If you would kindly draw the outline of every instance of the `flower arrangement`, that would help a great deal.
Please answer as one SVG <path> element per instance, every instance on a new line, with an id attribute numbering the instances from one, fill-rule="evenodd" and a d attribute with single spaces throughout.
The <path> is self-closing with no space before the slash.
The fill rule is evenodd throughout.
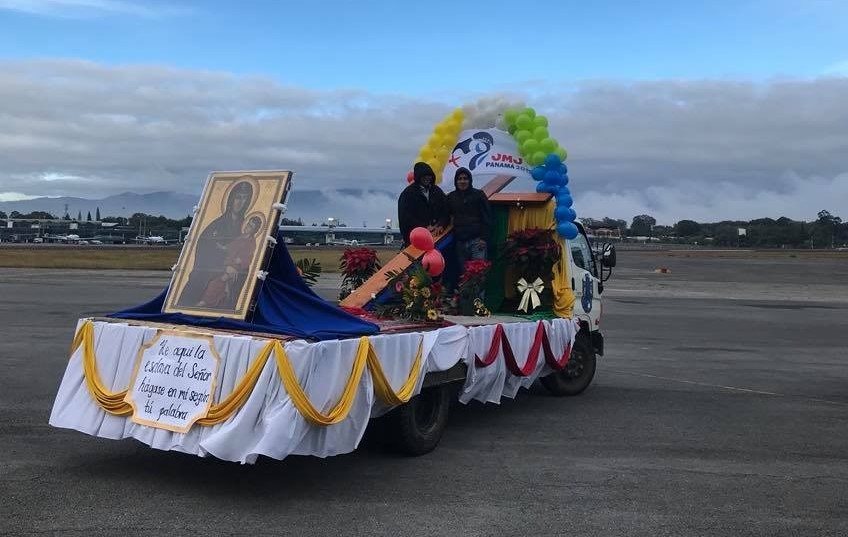
<path id="1" fill-rule="evenodd" d="M 390 284 L 400 300 L 380 307 L 377 311 L 379 316 L 401 318 L 417 321 L 429 321 L 434 322 L 442 320 L 441 310 L 443 306 L 443 290 L 441 282 L 435 282 L 422 266 L 417 264 L 410 271 L 403 273 L 392 272 L 387 275 L 390 280 Z"/>
<path id="2" fill-rule="evenodd" d="M 548 279 L 553 267 L 561 259 L 561 247 L 554 237 L 553 230 L 531 228 L 511 233 L 507 239 L 504 251 L 504 255 L 509 264 L 515 268 L 518 274 L 530 280 L 540 277 L 544 279 Z"/>
<path id="3" fill-rule="evenodd" d="M 316 283 L 319 276 L 322 272 L 322 268 L 320 262 L 313 258 L 313 259 L 302 258 L 296 261 L 295 264 L 299 275 L 303 278 L 307 285 L 311 287 Z"/>
<path id="4" fill-rule="evenodd" d="M 376 250 L 369 248 L 349 248 L 344 250 L 340 259 L 340 263 L 339 268 L 342 274 L 342 280 L 339 299 L 341 300 L 348 296 L 353 290 L 359 287 L 381 268 Z"/>
<path id="5" fill-rule="evenodd" d="M 485 260 L 470 260 L 465 263 L 464 270 L 450 300 L 451 309 L 464 315 L 488 316 L 490 313 L 483 303 L 481 297 L 486 281 L 486 277 L 492 263 Z"/>

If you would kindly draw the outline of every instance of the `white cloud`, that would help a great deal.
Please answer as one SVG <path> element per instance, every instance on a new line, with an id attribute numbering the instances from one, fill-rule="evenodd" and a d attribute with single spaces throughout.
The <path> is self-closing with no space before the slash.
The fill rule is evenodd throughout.
<path id="1" fill-rule="evenodd" d="M 144 4 L 122 0 L 0 0 L 0 9 L 15 11 L 38 15 L 67 17 L 86 16 L 100 14 L 118 14 L 145 17 L 153 17 L 183 13 L 185 9 L 169 5 Z"/>
<path id="2" fill-rule="evenodd" d="M 167 190 L 197 194 L 210 170 L 292 168 L 295 172 L 295 189 L 338 191 L 351 188 L 371 191 L 368 201 L 337 196 L 325 207 L 310 208 L 321 221 L 331 214 L 354 223 L 393 217 L 394 194 L 400 192 L 418 149 L 444 114 L 461 104 L 351 90 L 323 91 L 281 84 L 269 79 L 147 65 L 111 66 L 76 60 L 47 60 L 31 62 L 0 62 L 0 190 L 33 195 L 72 195 L 96 198 L 120 192 Z M 848 205 L 844 174 L 848 173 L 848 78 L 831 77 L 817 80 L 778 80 L 766 83 L 719 81 L 589 82 L 522 95 L 512 90 L 506 98 L 524 100 L 549 117 L 552 134 L 568 149 L 571 185 L 581 216 L 628 218 L 646 211 L 667 224 L 686 217 L 705 220 L 786 216 L 810 220 L 823 207 L 837 214 Z"/>
<path id="3" fill-rule="evenodd" d="M 26 195 L 18 192 L 0 192 L 0 202 L 15 201 L 26 200 L 33 199 L 35 196 Z"/>

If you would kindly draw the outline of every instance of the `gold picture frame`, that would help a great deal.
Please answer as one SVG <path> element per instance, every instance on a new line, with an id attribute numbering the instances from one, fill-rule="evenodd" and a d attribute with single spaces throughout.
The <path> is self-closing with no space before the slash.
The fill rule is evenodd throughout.
<path id="1" fill-rule="evenodd" d="M 162 309 L 163 313 L 180 313 L 203 317 L 222 317 L 245 320 L 250 311 L 258 281 L 257 272 L 266 265 L 271 251 L 267 246 L 267 236 L 274 235 L 282 212 L 273 206 L 285 202 L 291 185 L 292 171 L 240 171 L 235 172 L 212 172 L 208 178 L 197 210 L 174 272 Z"/>

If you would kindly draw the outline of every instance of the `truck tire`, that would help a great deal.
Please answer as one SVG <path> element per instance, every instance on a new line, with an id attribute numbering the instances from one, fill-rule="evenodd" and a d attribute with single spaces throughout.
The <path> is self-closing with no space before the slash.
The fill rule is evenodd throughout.
<path id="1" fill-rule="evenodd" d="M 450 391 L 447 385 L 438 385 L 425 389 L 407 403 L 393 410 L 387 417 L 387 432 L 393 447 L 400 453 L 410 456 L 420 456 L 433 450 L 439 442 L 447 424 L 450 405 Z"/>
<path id="2" fill-rule="evenodd" d="M 541 384 L 552 394 L 558 396 L 575 396 L 586 390 L 591 383 L 596 369 L 596 356 L 588 335 L 584 332 L 579 332 L 576 338 L 570 359 L 565 368 L 541 378 Z"/>

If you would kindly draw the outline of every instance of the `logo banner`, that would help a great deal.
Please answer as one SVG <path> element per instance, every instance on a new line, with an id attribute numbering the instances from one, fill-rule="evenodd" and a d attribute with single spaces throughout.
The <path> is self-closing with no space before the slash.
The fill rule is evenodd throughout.
<path id="1" fill-rule="evenodd" d="M 529 166 L 520 155 L 516 141 L 509 133 L 498 129 L 470 129 L 460 133 L 458 140 L 443 171 L 443 180 L 450 185 L 457 170 L 461 167 L 469 169 L 475 180 L 475 186 L 479 188 L 496 175 L 507 175 L 530 179 L 531 170 Z"/>

